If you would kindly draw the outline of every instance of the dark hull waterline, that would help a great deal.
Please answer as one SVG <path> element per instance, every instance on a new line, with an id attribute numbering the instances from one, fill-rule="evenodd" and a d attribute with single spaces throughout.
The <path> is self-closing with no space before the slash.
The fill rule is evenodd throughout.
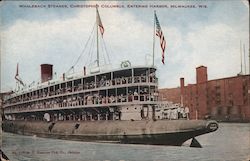
<path id="1" fill-rule="evenodd" d="M 124 143 L 125 144 L 140 144 L 163 145 L 171 145 L 180 146 L 186 141 L 197 136 L 212 132 L 217 130 L 218 126 L 217 122 L 213 121 L 195 120 L 169 120 L 147 121 L 141 120 L 143 121 L 100 121 L 80 122 L 76 121 L 66 122 L 55 122 L 51 123 L 39 121 L 30 122 L 26 121 L 3 121 L 3 131 L 24 135 L 35 135 L 39 137 L 81 141 L 92 142 Z"/>

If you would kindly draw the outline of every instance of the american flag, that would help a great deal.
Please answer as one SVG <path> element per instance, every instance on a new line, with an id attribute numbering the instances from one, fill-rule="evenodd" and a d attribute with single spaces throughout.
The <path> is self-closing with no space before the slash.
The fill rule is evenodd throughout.
<path id="1" fill-rule="evenodd" d="M 100 31 L 103 37 L 104 30 L 104 27 L 103 27 L 99 13 L 98 9 L 96 7 L 97 15 L 97 24 L 99 27 Z"/>
<path id="2" fill-rule="evenodd" d="M 166 46 L 166 42 L 162 31 L 160 25 L 160 24 L 157 17 L 156 13 L 155 14 L 156 31 L 156 35 L 160 38 L 160 45 L 162 49 L 162 63 L 164 64 L 165 63 L 164 60 L 164 54 Z"/>

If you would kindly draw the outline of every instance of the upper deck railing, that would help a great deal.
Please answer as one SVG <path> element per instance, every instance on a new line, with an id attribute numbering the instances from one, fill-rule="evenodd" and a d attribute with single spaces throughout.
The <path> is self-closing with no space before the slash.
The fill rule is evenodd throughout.
<path id="1" fill-rule="evenodd" d="M 97 95 L 92 96 L 88 95 L 84 96 L 83 98 L 81 97 L 74 97 L 68 98 L 62 99 L 64 98 L 52 99 L 47 100 L 44 102 L 40 101 L 24 104 L 19 105 L 17 106 L 5 108 L 5 114 L 15 113 L 32 112 L 39 111 L 60 110 L 81 108 L 102 107 L 107 107 L 123 105 L 130 105 L 135 104 L 133 105 L 144 104 L 156 104 L 157 102 L 158 95 L 157 93 L 149 94 L 143 94 L 133 93 L 135 94 L 124 95 L 104 97 Z"/>
<path id="2" fill-rule="evenodd" d="M 141 86 L 146 85 L 157 86 L 158 82 L 158 80 L 155 76 L 151 75 L 148 76 L 144 76 L 124 77 L 117 78 L 110 80 L 112 79 L 108 79 L 106 80 L 102 79 L 98 81 L 91 81 L 84 84 L 80 83 L 78 85 L 74 86 L 67 87 L 63 87 L 56 89 L 52 86 L 43 89 L 39 91 L 37 89 L 36 94 L 32 95 L 31 93 L 35 91 L 32 91 L 29 93 L 19 96 L 10 99 L 6 101 L 4 107 L 7 107 L 17 105 L 34 101 L 45 100 L 45 99 L 56 98 L 56 97 L 70 95 L 82 93 L 107 89 L 120 88 L 134 86 Z M 47 90 L 52 87 L 56 90 Z"/>

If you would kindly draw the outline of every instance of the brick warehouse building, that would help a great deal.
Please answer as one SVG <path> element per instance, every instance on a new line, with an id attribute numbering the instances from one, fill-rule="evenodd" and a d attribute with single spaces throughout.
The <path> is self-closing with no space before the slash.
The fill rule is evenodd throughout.
<path id="1" fill-rule="evenodd" d="M 209 118 L 225 121 L 250 121 L 250 75 L 240 75 L 233 77 L 224 78 L 213 80 L 208 80 L 207 71 L 207 67 L 201 66 L 196 68 L 196 84 L 189 84 L 185 86 L 184 82 L 184 78 L 180 78 L 180 87 L 168 89 L 160 89 L 160 98 L 177 103 L 181 103 L 185 106 L 189 107 L 190 111 L 190 118 L 194 119 L 196 118 L 200 119 Z"/>

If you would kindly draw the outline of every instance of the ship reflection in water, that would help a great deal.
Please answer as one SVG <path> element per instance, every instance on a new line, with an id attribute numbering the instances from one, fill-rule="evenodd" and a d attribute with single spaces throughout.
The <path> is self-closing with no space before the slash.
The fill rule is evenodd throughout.
<path id="1" fill-rule="evenodd" d="M 215 132 L 197 137 L 197 138 L 204 148 L 192 148 L 188 147 L 191 141 L 184 143 L 183 147 L 167 146 L 141 145 L 120 144 L 94 143 L 73 141 L 69 141 L 53 139 L 41 138 L 34 136 L 25 136 L 7 133 L 4 133 L 3 138 L 3 150 L 9 158 L 10 160 L 15 161 L 25 160 L 26 161 L 39 160 L 52 161 L 81 161 L 124 160 L 139 160 L 148 161 L 155 160 L 159 161 L 168 160 L 233 160 L 231 161 L 240 160 L 250 160 L 249 150 L 250 152 L 250 139 L 249 135 L 250 131 L 250 124 L 223 124 L 218 125 L 221 127 Z"/>

